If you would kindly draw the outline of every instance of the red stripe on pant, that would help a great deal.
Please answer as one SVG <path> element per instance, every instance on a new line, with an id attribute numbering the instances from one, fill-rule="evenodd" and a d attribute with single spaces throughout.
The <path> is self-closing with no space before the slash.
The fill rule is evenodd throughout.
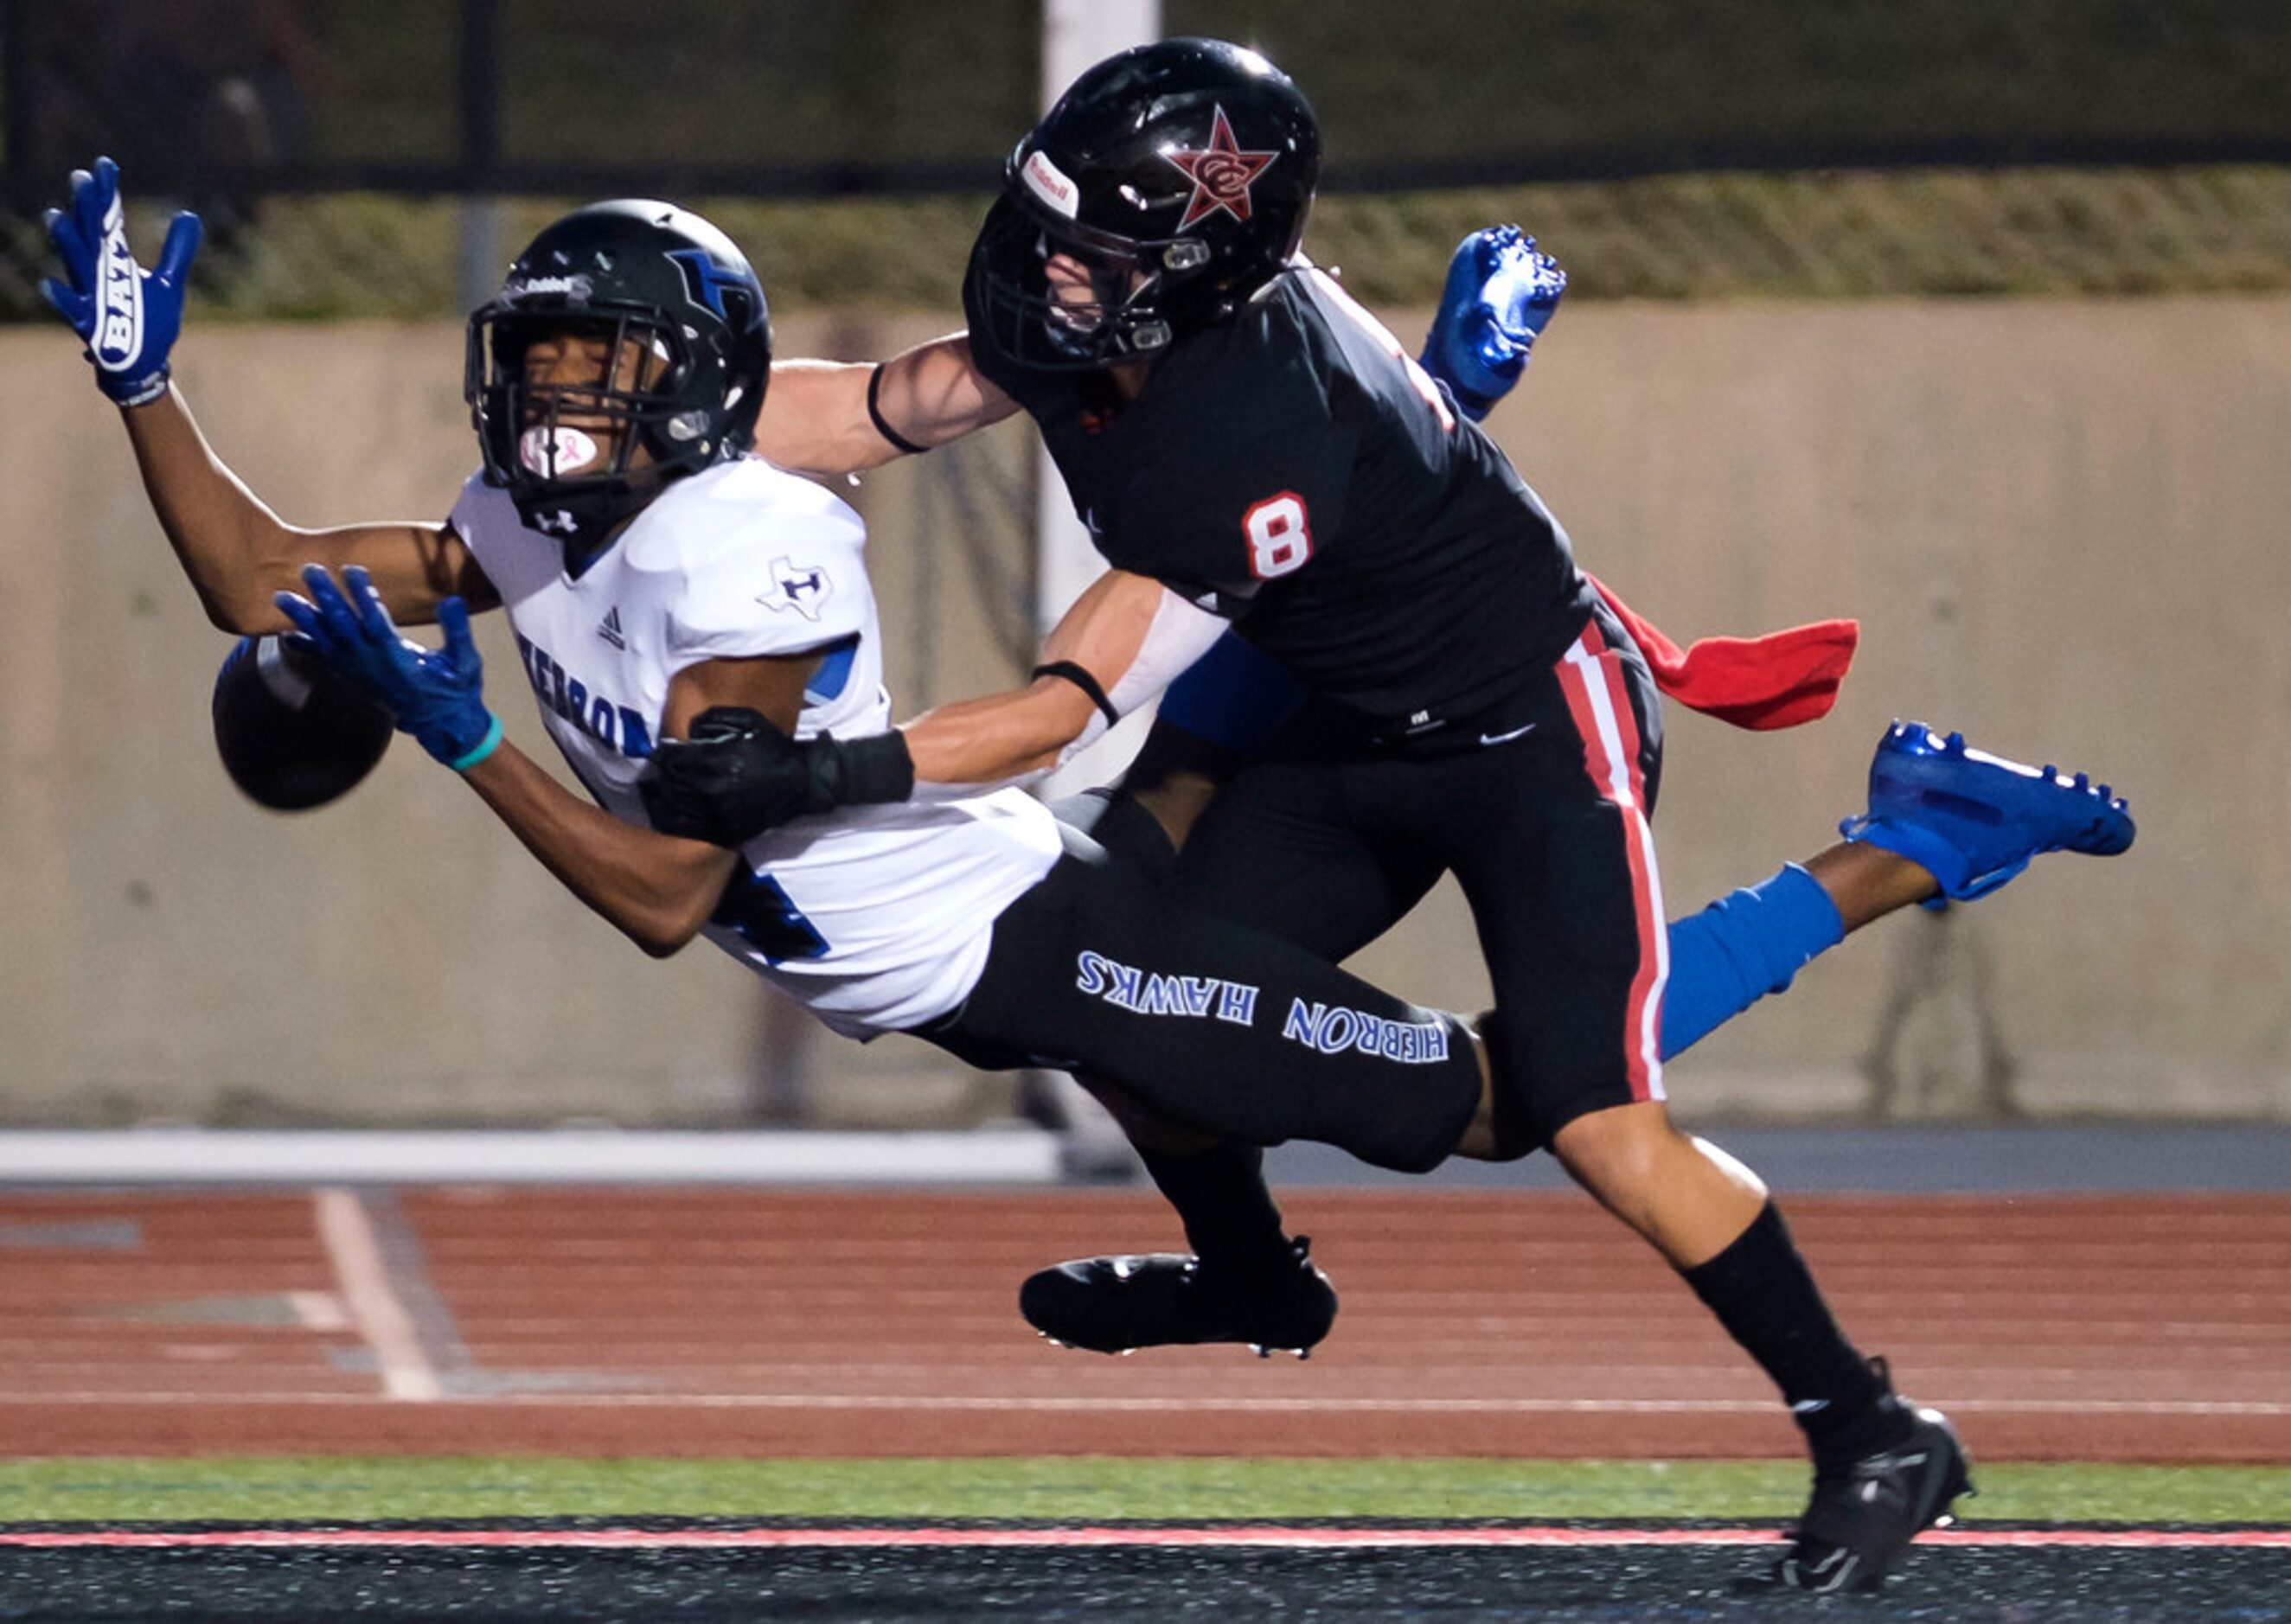
<path id="1" fill-rule="evenodd" d="M 1659 873 L 1651 830 L 1645 813 L 1638 726 L 1622 671 L 1622 657 L 1610 649 L 1595 620 L 1555 668 L 1584 749 L 1586 769 L 1601 798 L 1620 808 L 1625 823 L 1625 848 L 1632 888 L 1640 958 L 1627 1002 L 1623 1045 L 1628 1080 L 1634 1100 L 1664 1098 L 1660 1057 L 1660 998 L 1668 970 L 1668 941 L 1662 919 Z M 1594 697 L 1594 683 L 1605 703 L 1603 708 Z"/>

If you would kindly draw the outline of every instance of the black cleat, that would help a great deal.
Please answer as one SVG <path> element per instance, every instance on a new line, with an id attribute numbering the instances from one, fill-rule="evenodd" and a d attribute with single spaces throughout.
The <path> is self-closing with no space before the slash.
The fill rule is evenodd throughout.
<path id="1" fill-rule="evenodd" d="M 1738 1591 L 1875 1592 L 1919 1532 L 1952 1523 L 1951 1504 L 1959 1495 L 1973 1493 L 1965 1451 L 1946 1416 L 1888 1393 L 1882 1403 L 1907 1411 L 1911 1421 L 1911 1435 L 1900 1443 L 1833 1467 L 1817 1467 L 1811 1500 L 1786 1552 L 1768 1568 L 1738 1580 Z"/>
<path id="2" fill-rule="evenodd" d="M 1073 1259 L 1039 1272 L 1025 1281 L 1018 1298 L 1022 1314 L 1042 1336 L 1059 1345 L 1112 1355 L 1157 1346 L 1239 1343 L 1266 1357 L 1276 1349 L 1304 1356 L 1328 1334 L 1338 1303 L 1328 1277 L 1309 1259 L 1309 1240 L 1300 1235 L 1290 1243 L 1290 1259 L 1265 1270 L 1210 1263 L 1185 1254 L 1128 1255 Z"/>

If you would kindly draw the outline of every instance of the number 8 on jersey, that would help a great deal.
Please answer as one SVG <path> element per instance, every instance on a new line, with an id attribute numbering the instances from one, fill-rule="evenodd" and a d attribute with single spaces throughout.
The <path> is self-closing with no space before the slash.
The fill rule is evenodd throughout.
<path id="1" fill-rule="evenodd" d="M 1283 491 L 1251 505 L 1244 515 L 1242 524 L 1250 545 L 1250 564 L 1252 575 L 1260 581 L 1272 579 L 1296 571 L 1310 559 L 1313 550 L 1306 505 L 1295 493 Z"/>

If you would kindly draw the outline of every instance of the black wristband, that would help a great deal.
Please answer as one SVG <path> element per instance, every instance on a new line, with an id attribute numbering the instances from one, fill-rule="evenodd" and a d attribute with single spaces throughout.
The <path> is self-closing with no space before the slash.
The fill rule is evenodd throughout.
<path id="1" fill-rule="evenodd" d="M 1071 661 L 1057 661 L 1036 666 L 1030 673 L 1030 678 L 1054 677 L 1072 683 L 1082 691 L 1104 716 L 1110 727 L 1121 720 L 1121 715 L 1092 674 L 1084 668 Z"/>
<path id="2" fill-rule="evenodd" d="M 903 733 L 895 728 L 887 732 L 843 742 L 824 736 L 811 744 L 819 769 L 816 780 L 831 807 L 897 802 L 910 799 L 915 783 L 912 759 Z"/>
<path id="3" fill-rule="evenodd" d="M 897 432 L 886 420 L 880 407 L 879 394 L 886 364 L 878 362 L 871 372 L 866 392 L 866 404 L 872 423 L 879 434 L 899 452 L 908 454 L 923 454 L 930 448 L 916 444 Z"/>

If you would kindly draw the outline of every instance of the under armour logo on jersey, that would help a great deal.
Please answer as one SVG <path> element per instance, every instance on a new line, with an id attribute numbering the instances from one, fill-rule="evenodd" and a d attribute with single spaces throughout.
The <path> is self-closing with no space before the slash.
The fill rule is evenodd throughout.
<path id="1" fill-rule="evenodd" d="M 569 511 L 559 509 L 551 513 L 543 514 L 533 521 L 535 527 L 545 534 L 570 535 L 576 534 L 578 527 L 576 519 Z"/>
<path id="2" fill-rule="evenodd" d="M 617 606 L 609 608 L 597 628 L 599 635 L 616 649 L 625 650 L 627 646 Z"/>
<path id="3" fill-rule="evenodd" d="M 816 621 L 833 588 L 832 583 L 822 567 L 812 565 L 798 565 L 784 556 L 772 566 L 778 591 L 760 595 L 756 600 L 775 612 L 792 607 L 808 620 Z"/>
<path id="4" fill-rule="evenodd" d="M 1279 149 L 1250 152 L 1240 149 L 1222 105 L 1215 107 L 1210 142 L 1207 149 L 1186 149 L 1162 155 L 1186 175 L 1194 187 L 1178 229 L 1182 232 L 1220 209 L 1240 222 L 1249 221 L 1251 211 L 1250 189 L 1255 179 L 1280 156 Z"/>

